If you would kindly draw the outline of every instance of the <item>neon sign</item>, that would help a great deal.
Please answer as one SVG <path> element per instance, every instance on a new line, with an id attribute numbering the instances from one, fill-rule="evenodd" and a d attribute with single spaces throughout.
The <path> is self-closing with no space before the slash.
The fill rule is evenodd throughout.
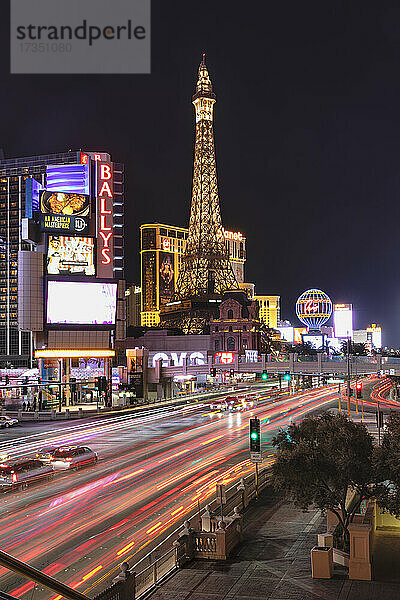
<path id="1" fill-rule="evenodd" d="M 233 232 L 223 229 L 224 238 L 228 240 L 243 241 L 244 237 L 242 233 L 240 232 Z"/>
<path id="2" fill-rule="evenodd" d="M 216 352 L 214 355 L 214 363 L 217 364 L 231 364 L 235 362 L 235 353 L 233 352 Z"/>
<path id="3" fill-rule="evenodd" d="M 97 185 L 97 229 L 98 233 L 97 256 L 98 275 L 101 277 L 113 277 L 113 272 L 113 199 L 114 195 L 113 176 L 113 170 L 111 164 L 102 160 L 101 154 L 94 154 L 94 161 L 96 161 Z"/>
<path id="4" fill-rule="evenodd" d="M 164 367 L 171 366 L 183 366 L 185 359 L 188 359 L 189 363 L 193 364 L 202 365 L 206 364 L 206 353 L 195 351 L 190 353 L 186 352 L 180 352 L 178 355 L 178 352 L 159 352 L 155 353 L 152 359 L 152 363 L 153 369 L 156 365 L 157 361 L 161 360 Z"/>

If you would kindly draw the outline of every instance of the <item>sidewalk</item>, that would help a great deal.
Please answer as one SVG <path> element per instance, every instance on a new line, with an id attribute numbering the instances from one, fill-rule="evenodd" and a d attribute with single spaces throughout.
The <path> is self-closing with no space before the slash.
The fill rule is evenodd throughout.
<path id="1" fill-rule="evenodd" d="M 236 555 L 228 561 L 218 561 L 196 560 L 170 578 L 149 596 L 152 600 L 246 600 L 254 599 L 285 600 L 393 600 L 400 597 L 400 585 L 392 583 L 348 581 L 343 571 L 337 569 L 332 580 L 311 579 L 310 550 L 317 542 L 317 533 L 325 532 L 325 520 L 317 510 L 304 513 L 288 504 L 273 506 L 272 499 L 268 494 L 263 494 L 258 502 L 246 515 L 247 525 L 244 532 L 244 540 Z"/>

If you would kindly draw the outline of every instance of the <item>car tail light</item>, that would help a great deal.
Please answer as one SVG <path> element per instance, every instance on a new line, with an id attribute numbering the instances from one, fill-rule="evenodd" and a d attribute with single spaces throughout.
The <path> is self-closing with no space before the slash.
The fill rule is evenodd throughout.
<path id="1" fill-rule="evenodd" d="M 65 460 L 68 462 L 72 462 L 72 457 L 67 457 Z"/>
<path id="2" fill-rule="evenodd" d="M 18 474 L 14 473 L 12 475 L 12 482 L 15 483 L 17 482 L 17 475 Z"/>

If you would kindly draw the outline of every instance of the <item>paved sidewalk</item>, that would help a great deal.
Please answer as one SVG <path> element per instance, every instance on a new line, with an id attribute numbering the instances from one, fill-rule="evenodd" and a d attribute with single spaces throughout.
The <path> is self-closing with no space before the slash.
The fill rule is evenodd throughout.
<path id="1" fill-rule="evenodd" d="M 311 578 L 310 549 L 317 543 L 317 533 L 325 531 L 325 521 L 317 510 L 304 513 L 287 504 L 273 506 L 271 497 L 265 494 L 247 514 L 247 524 L 244 534 L 244 542 L 234 557 L 228 561 L 217 561 L 195 560 L 185 568 L 179 571 L 150 595 L 151 600 L 248 600 L 252 599 L 285 600 L 394 600 L 400 598 L 400 585 L 393 583 L 367 582 L 350 582 L 343 570 L 337 569 L 332 580 L 317 580 Z"/>

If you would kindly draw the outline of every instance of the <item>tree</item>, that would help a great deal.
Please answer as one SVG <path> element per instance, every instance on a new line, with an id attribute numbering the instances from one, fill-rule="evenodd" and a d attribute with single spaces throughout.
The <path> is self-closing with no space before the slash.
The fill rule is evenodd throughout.
<path id="1" fill-rule="evenodd" d="M 301 423 L 290 425 L 286 431 L 281 431 L 272 441 L 277 450 L 276 460 L 273 466 L 274 484 L 276 489 L 283 491 L 299 508 L 306 509 L 313 505 L 322 510 L 330 509 L 337 517 L 343 531 L 343 541 L 347 543 L 349 538 L 348 527 L 359 508 L 362 500 L 374 496 L 380 489 L 376 482 L 373 444 L 371 436 L 363 424 L 351 422 L 345 415 L 324 414 L 318 417 L 306 417 Z M 357 499 L 354 505 L 346 507 L 346 499 L 351 488 L 357 492 Z"/>
<path id="2" fill-rule="evenodd" d="M 364 356 L 368 355 L 366 348 L 364 343 L 355 343 L 351 341 L 350 342 L 349 347 L 350 353 L 349 351 L 350 355 L 360 356 Z M 341 349 L 343 354 L 347 356 L 347 340 L 342 341 L 342 345 Z"/>
<path id="3" fill-rule="evenodd" d="M 317 350 L 310 342 L 306 341 L 301 344 L 297 344 L 289 346 L 288 351 L 292 353 L 296 353 L 299 355 L 315 355 L 322 351 L 322 348 L 321 350 Z"/>

